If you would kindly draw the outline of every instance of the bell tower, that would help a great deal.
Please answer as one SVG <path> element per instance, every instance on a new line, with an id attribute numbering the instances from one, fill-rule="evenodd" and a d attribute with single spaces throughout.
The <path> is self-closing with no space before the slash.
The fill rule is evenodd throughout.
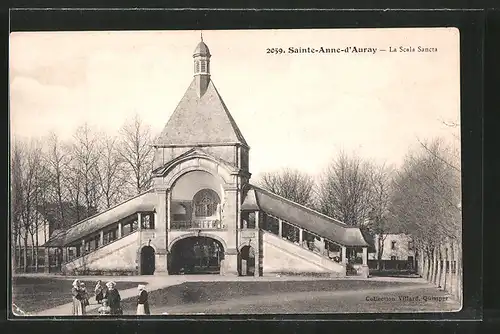
<path id="1" fill-rule="evenodd" d="M 199 98 L 204 95 L 207 89 L 208 85 L 210 81 L 210 61 L 211 55 L 208 46 L 204 43 L 202 34 L 201 37 L 201 41 L 197 46 L 193 54 L 194 64 L 194 77 L 196 82 L 197 94 Z"/>

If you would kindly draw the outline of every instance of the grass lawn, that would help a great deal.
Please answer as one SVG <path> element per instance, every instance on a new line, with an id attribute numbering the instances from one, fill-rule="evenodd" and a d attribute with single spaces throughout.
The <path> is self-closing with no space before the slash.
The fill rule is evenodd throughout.
<path id="1" fill-rule="evenodd" d="M 55 307 L 69 303 L 72 301 L 71 291 L 73 279 L 59 278 L 35 277 L 14 277 L 12 281 L 12 302 L 25 312 L 39 312 L 46 309 Z M 135 287 L 144 282 L 131 282 L 121 281 L 118 277 L 115 281 L 119 290 L 123 290 Z M 93 297 L 93 290 L 97 280 L 89 278 L 84 278 L 80 280 L 85 283 L 90 296 Z"/>
<path id="2" fill-rule="evenodd" d="M 314 313 L 405 313 L 459 311 L 459 306 L 457 302 L 429 300 L 423 296 L 445 296 L 445 293 L 433 288 L 423 288 L 404 292 L 382 292 L 377 294 L 371 293 L 357 293 L 342 295 L 332 295 L 325 292 L 321 293 L 315 292 L 305 292 L 277 295 L 245 297 L 233 300 L 191 305 L 183 305 L 170 308 L 166 307 L 157 309 L 158 314 L 165 312 L 172 314 L 204 313 L 209 314 L 269 314 Z M 366 299 L 372 297 L 382 297 L 386 300 L 375 301 Z M 417 301 L 409 299 L 417 297 Z M 401 300 L 403 296 L 407 299 Z"/>
<path id="3" fill-rule="evenodd" d="M 152 314 L 159 314 L 163 312 L 178 313 L 192 313 L 196 312 L 215 313 L 283 313 L 310 312 L 336 312 L 340 311 L 357 312 L 360 301 L 352 300 L 353 304 L 348 304 L 337 306 L 332 301 L 331 292 L 369 290 L 399 287 L 404 289 L 415 286 L 415 283 L 377 281 L 364 280 L 303 280 L 299 281 L 221 282 L 190 282 L 150 292 L 149 301 Z M 123 314 L 135 314 L 136 304 L 135 298 L 130 298 L 122 301 Z M 342 304 L 345 298 L 333 297 L 337 304 Z M 435 293 L 435 290 L 426 293 Z M 372 303 L 374 307 L 379 307 Z"/>

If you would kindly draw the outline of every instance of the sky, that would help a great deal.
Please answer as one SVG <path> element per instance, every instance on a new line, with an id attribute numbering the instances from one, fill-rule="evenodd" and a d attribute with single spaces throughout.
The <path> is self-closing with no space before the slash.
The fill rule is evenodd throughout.
<path id="1" fill-rule="evenodd" d="M 459 122 L 460 112 L 459 34 L 455 28 L 409 28 L 405 29 L 336 29 L 203 31 L 203 38 L 211 52 L 211 78 L 250 147 L 250 172 L 254 175 L 287 167 L 297 169 L 318 176 L 341 150 L 381 163 L 399 165 L 410 148 L 418 146 L 418 141 L 440 137 L 455 142 L 457 132 L 441 122 Z M 115 134 L 125 121 L 137 113 L 156 135 L 160 133 L 191 82 L 193 74 L 193 52 L 200 39 L 200 31 L 144 31 L 90 32 L 18 32 L 10 34 L 10 136 L 27 137 L 44 137 L 52 130 L 63 139 L 70 139 L 77 127 L 86 122 L 100 131 Z M 287 53 L 289 48 L 341 48 L 350 47 L 386 49 L 373 53 L 340 53 L 333 54 Z M 389 47 L 399 50 L 401 46 L 415 48 L 415 52 L 389 52 Z M 438 48 L 436 52 L 418 52 L 418 46 Z M 268 54 L 267 48 L 283 48 L 284 54 Z"/>

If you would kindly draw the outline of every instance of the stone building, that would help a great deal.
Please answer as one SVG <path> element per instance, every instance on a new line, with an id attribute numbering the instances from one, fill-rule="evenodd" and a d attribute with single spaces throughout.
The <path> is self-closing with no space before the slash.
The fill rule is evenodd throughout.
<path id="1" fill-rule="evenodd" d="M 272 273 L 321 273 L 334 276 L 345 276 L 348 258 L 355 259 L 349 266 L 353 274 L 367 275 L 368 246 L 359 229 L 343 223 L 250 184 L 249 157 L 250 148 L 217 90 L 210 76 L 211 54 L 206 44 L 201 40 L 193 53 L 194 78 L 154 145 L 155 151 L 152 186 L 150 190 L 57 233 L 44 246 L 57 249 L 62 256 L 60 271 L 71 273 L 157 274 L 214 273 L 225 275 L 262 275 Z"/>

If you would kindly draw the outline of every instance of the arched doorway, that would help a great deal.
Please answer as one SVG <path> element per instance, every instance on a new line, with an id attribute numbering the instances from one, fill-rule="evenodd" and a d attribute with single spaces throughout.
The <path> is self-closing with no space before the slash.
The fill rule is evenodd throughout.
<path id="1" fill-rule="evenodd" d="M 241 266 L 241 274 L 244 276 L 253 276 L 255 273 L 255 252 L 252 246 L 247 245 L 242 247 L 240 252 Z"/>
<path id="2" fill-rule="evenodd" d="M 153 247 L 149 246 L 145 246 L 141 249 L 140 268 L 140 274 L 143 275 L 153 275 L 155 270 L 155 252 Z"/>
<path id="3" fill-rule="evenodd" d="M 213 238 L 202 236 L 191 236 L 178 241 L 171 247 L 169 266 L 169 274 L 220 274 L 220 264 L 224 257 L 224 249 L 222 243 Z"/>

